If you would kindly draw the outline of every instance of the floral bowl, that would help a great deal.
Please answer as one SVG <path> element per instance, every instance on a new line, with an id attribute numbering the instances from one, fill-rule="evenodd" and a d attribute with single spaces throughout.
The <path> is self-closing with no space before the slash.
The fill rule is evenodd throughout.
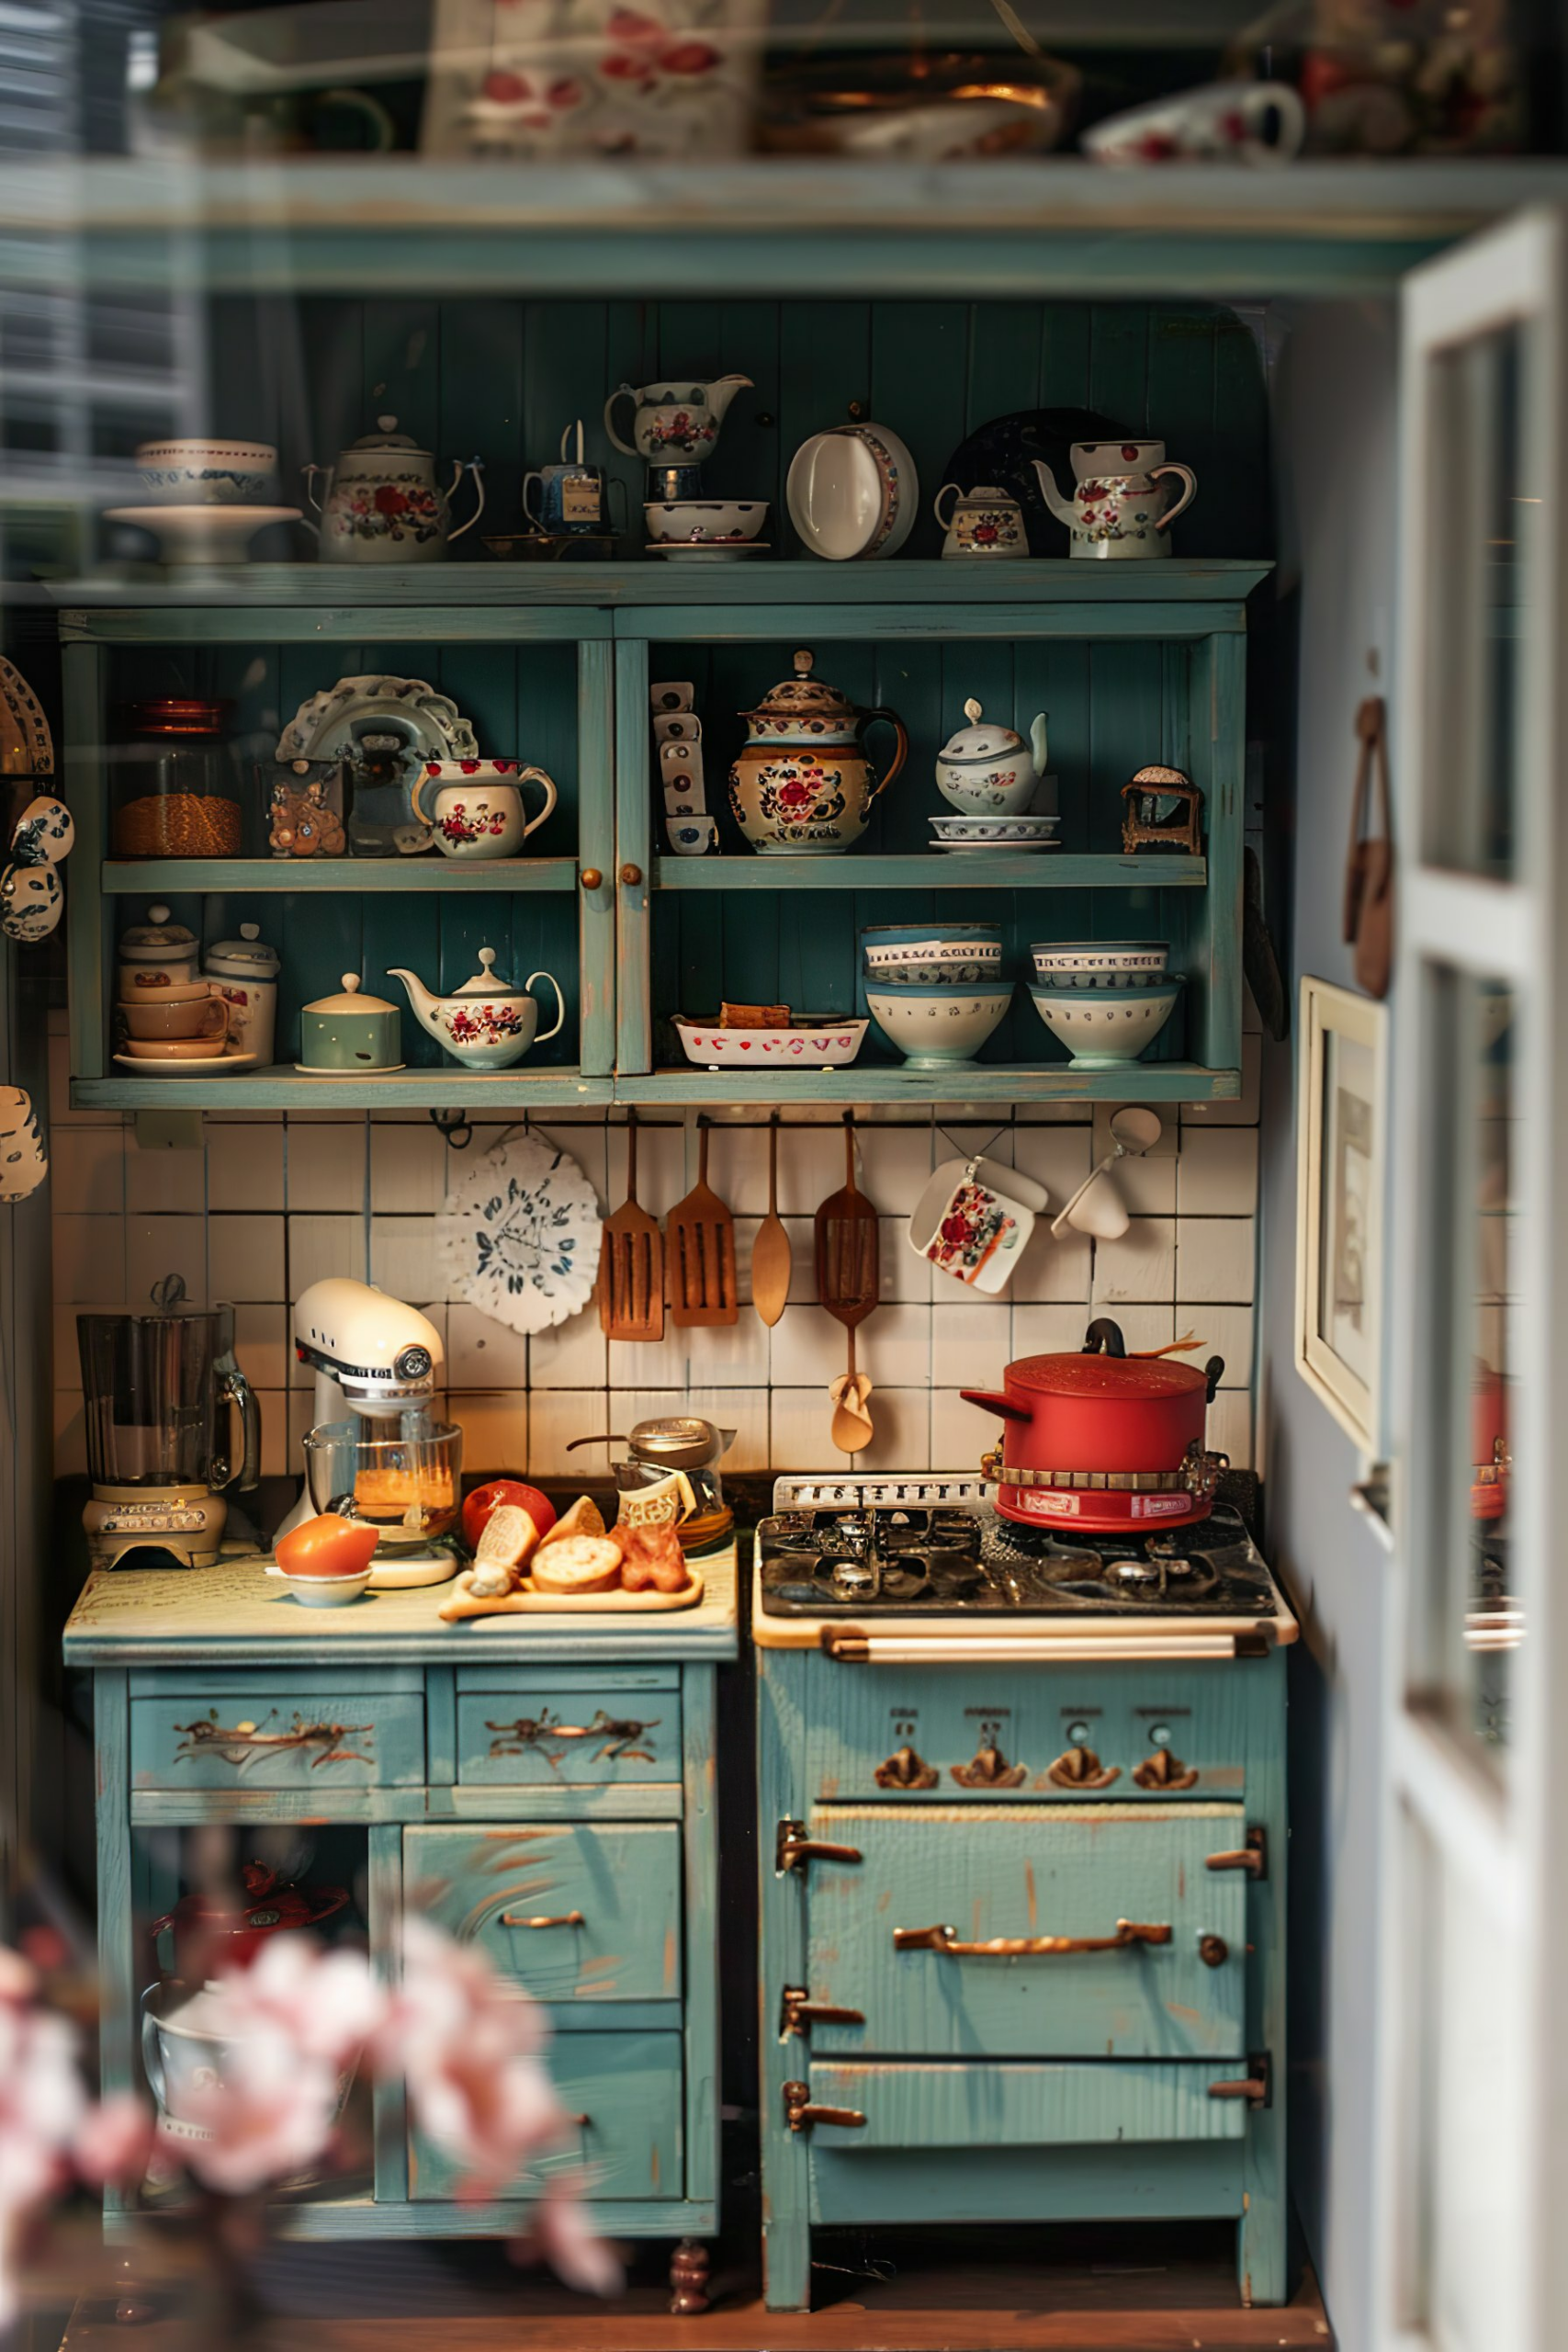
<path id="1" fill-rule="evenodd" d="M 886 1040 L 906 1056 L 906 1069 L 917 1073 L 970 1061 L 994 1033 L 1008 1011 L 1013 991 L 1010 980 L 968 988 L 922 984 L 884 984 L 880 979 L 867 987 L 867 1005 Z"/>
<path id="2" fill-rule="evenodd" d="M 1035 974 L 1041 984 L 1054 989 L 1110 988 L 1141 988 L 1157 984 L 1165 976 L 1170 953 L 1168 944 L 1153 942 L 1041 943 L 1032 944 L 1030 952 Z"/>
<path id="3" fill-rule="evenodd" d="M 1031 984 L 1030 994 L 1047 1029 L 1069 1049 L 1074 1068 L 1108 1068 L 1134 1061 L 1164 1026 L 1184 985 L 1179 978 L 1150 985 L 1132 988 L 1059 988 Z"/>
<path id="4" fill-rule="evenodd" d="M 779 1028 L 722 1028 L 718 1023 L 677 1016 L 672 1023 L 689 1060 L 702 1068 L 725 1070 L 764 1069 L 769 1071 L 843 1067 L 855 1061 L 870 1023 L 863 1016 L 807 1015 Z"/>

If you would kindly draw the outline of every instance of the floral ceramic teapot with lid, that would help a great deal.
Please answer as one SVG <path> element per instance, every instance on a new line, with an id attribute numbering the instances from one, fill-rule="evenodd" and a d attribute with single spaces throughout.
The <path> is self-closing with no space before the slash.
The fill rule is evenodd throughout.
<path id="1" fill-rule="evenodd" d="M 423 1026 L 463 1066 L 480 1070 L 503 1069 L 522 1059 L 535 1044 L 555 1036 L 564 1025 L 564 994 L 553 976 L 541 970 L 531 975 L 522 989 L 494 972 L 496 952 L 487 945 L 479 950 L 479 970 L 454 992 L 441 997 L 428 989 L 412 970 L 389 967 L 389 976 L 401 980 L 414 1012 Z M 531 991 L 539 979 L 548 980 L 558 999 L 558 1015 L 551 1029 L 538 1033 L 539 1007 Z"/>
<path id="2" fill-rule="evenodd" d="M 813 675 L 814 655 L 805 649 L 794 655 L 794 676 L 776 684 L 755 709 L 742 713 L 749 739 L 730 770 L 730 802 L 746 839 L 761 854 L 820 855 L 841 853 L 865 831 L 872 802 L 900 771 L 908 755 L 908 736 L 902 721 L 890 709 L 861 709 L 838 689 Z M 862 729 L 875 722 L 894 729 L 895 755 L 879 777 L 860 741 Z"/>
<path id="3" fill-rule="evenodd" d="M 320 529 L 321 560 L 344 563 L 413 562 L 435 560 L 479 518 L 484 502 L 481 458 L 454 459 L 452 480 L 444 492 L 436 483 L 434 455 L 418 447 L 411 435 L 397 432 L 397 417 L 388 414 L 378 418 L 378 429 L 340 453 L 335 469 L 310 464 L 304 468 L 308 494 L 322 518 Z M 474 511 L 455 531 L 450 528 L 450 504 L 465 471 L 472 474 L 476 493 Z M 332 482 L 324 503 L 316 497 L 315 477 L 326 473 Z"/>
<path id="4" fill-rule="evenodd" d="M 1028 742 L 1017 730 L 996 722 L 984 723 L 982 704 L 971 697 L 963 707 L 968 725 L 953 732 L 937 757 L 936 782 L 945 799 L 965 815 L 1021 815 L 1031 804 L 1045 770 L 1047 714 L 1039 712 L 1032 722 Z"/>

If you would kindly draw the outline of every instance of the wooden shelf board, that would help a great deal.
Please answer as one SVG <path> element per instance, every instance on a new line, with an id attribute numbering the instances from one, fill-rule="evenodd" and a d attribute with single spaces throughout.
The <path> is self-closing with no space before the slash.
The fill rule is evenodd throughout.
<path id="1" fill-rule="evenodd" d="M 1236 1099 L 1241 1088 L 1239 1069 L 1213 1069 L 1184 1062 L 1140 1062 L 1105 1070 L 1075 1070 L 1063 1062 L 1033 1065 L 957 1064 L 942 1074 L 907 1075 L 903 1067 L 859 1063 L 844 1069 L 816 1072 L 770 1071 L 758 1077 L 683 1067 L 637 1076 L 620 1075 L 614 1084 L 617 1102 L 751 1105 L 799 1103 L 855 1104 L 875 1102 L 938 1103 L 1051 1101 L 1211 1101 Z"/>
<path id="2" fill-rule="evenodd" d="M 220 1077 L 144 1080 L 125 1074 L 72 1080 L 73 1107 L 121 1110 L 315 1109 L 483 1108 L 489 1114 L 610 1102 L 613 1090 L 609 1077 L 587 1077 L 570 1069 L 512 1069 L 485 1074 L 452 1067 L 413 1069 L 399 1073 L 310 1077 L 287 1064 Z"/>
<path id="3" fill-rule="evenodd" d="M 215 892 L 244 894 L 287 892 L 359 894 L 427 889 L 442 892 L 571 892 L 577 886 L 577 861 L 567 857 L 470 862 L 435 855 L 399 859 L 197 859 L 105 862 L 101 867 L 101 887 L 105 894 L 161 897 L 177 893 Z"/>
<path id="4" fill-rule="evenodd" d="M 1172 852 L 1137 855 L 1058 852 L 1015 854 L 1003 849 L 985 855 L 926 851 L 908 854 L 849 854 L 825 857 L 754 854 L 695 858 L 663 855 L 654 861 L 653 880 L 655 889 L 702 892 L 790 888 L 842 890 L 992 888 L 1042 889 L 1203 888 L 1207 880 L 1207 860 Z"/>

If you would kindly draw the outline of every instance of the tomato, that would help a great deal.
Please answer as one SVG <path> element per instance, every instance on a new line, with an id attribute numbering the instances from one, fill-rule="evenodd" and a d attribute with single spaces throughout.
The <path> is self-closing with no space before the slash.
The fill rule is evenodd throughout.
<path id="1" fill-rule="evenodd" d="M 378 1539 L 377 1528 L 330 1512 L 321 1514 L 278 1538 L 274 1549 L 276 1564 L 288 1576 L 328 1577 L 357 1574 L 368 1566 Z"/>
<path id="2" fill-rule="evenodd" d="M 497 1479 L 474 1489 L 464 1501 L 462 1511 L 462 1532 L 464 1544 L 473 1553 L 492 1512 L 503 1505 L 514 1505 L 528 1513 L 541 1540 L 556 1523 L 557 1511 L 537 1487 L 516 1480 Z"/>

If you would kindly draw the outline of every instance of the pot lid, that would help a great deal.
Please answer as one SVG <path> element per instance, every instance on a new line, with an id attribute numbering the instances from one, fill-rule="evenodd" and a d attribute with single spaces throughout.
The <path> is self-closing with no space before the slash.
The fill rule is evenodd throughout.
<path id="1" fill-rule="evenodd" d="M 398 420 L 394 414 L 378 416 L 376 432 L 362 436 L 352 443 L 344 454 L 369 453 L 373 452 L 411 454 L 427 457 L 432 453 L 420 447 L 412 435 L 399 433 L 396 429 Z"/>
<path id="2" fill-rule="evenodd" d="M 343 993 L 327 996 L 303 1006 L 305 1013 L 332 1016 L 348 1013 L 399 1014 L 399 1008 L 386 1000 L 363 992 L 361 977 L 349 972 L 342 978 Z"/>
<path id="3" fill-rule="evenodd" d="M 197 946 L 197 935 L 186 925 L 170 921 L 171 910 L 165 904 L 152 903 L 148 906 L 148 923 L 132 927 L 121 933 L 118 944 L 119 954 L 129 960 L 157 960 L 171 952 L 192 950 Z"/>
<path id="4" fill-rule="evenodd" d="M 220 942 L 209 948 L 206 954 L 206 968 L 220 976 L 268 978 L 276 976 L 280 967 L 278 950 L 259 938 L 259 924 L 244 923 L 240 926 L 241 935 L 238 939 Z"/>
<path id="5" fill-rule="evenodd" d="M 945 760 L 985 760 L 1025 747 L 1022 738 L 1014 730 L 996 724 L 982 725 L 982 704 L 970 697 L 964 705 L 964 714 L 971 723 L 952 735 L 939 755 Z"/>
<path id="6" fill-rule="evenodd" d="M 487 946 L 478 951 L 481 969 L 450 994 L 459 997 L 480 995 L 490 998 L 505 995 L 522 997 L 526 991 L 515 987 L 506 977 L 493 972 L 497 952 Z"/>
<path id="7" fill-rule="evenodd" d="M 1006 1385 L 1039 1394 L 1072 1397 L 1101 1398 L 1107 1401 L 1149 1400 L 1187 1395 L 1209 1385 L 1209 1370 L 1163 1356 L 1125 1356 L 1121 1329 L 1109 1318 L 1099 1318 L 1090 1326 L 1081 1352 L 1043 1354 L 1018 1360 L 1005 1367 Z"/>
<path id="8" fill-rule="evenodd" d="M 717 1459 L 726 1450 L 737 1433 L 694 1416 L 677 1416 L 635 1423 L 626 1441 L 638 1459 L 671 1469 L 691 1469 Z"/>
<path id="9" fill-rule="evenodd" d="M 812 675 L 815 656 L 809 650 L 800 649 L 794 653 L 795 677 L 777 683 L 755 710 L 741 714 L 748 718 L 792 720 L 819 716 L 852 724 L 858 715 L 855 707 L 842 693 Z"/>

